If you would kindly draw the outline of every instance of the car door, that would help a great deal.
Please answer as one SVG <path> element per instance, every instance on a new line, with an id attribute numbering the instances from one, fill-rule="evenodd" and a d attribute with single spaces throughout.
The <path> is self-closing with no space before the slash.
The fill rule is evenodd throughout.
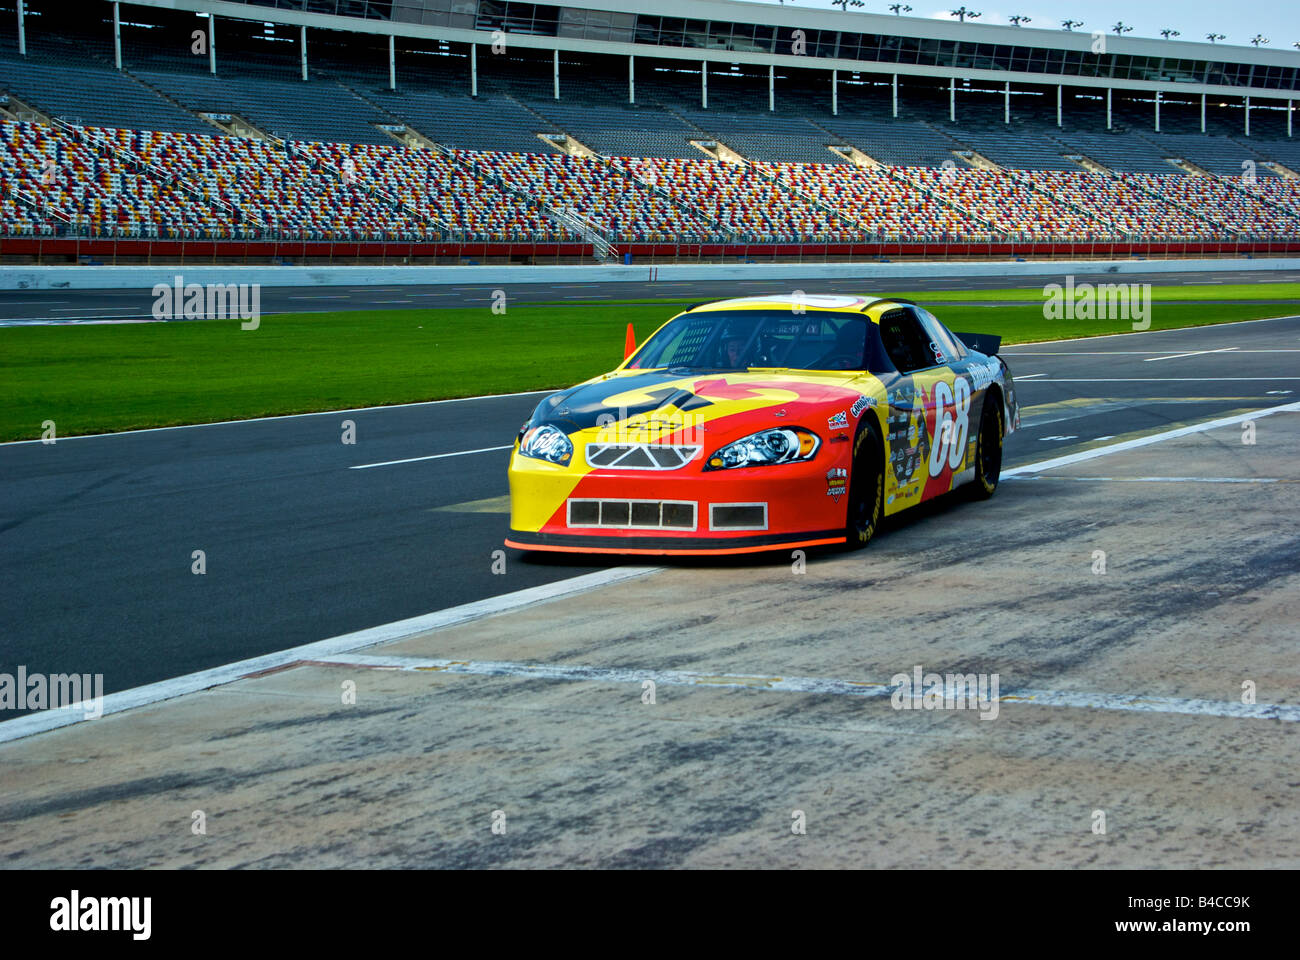
<path id="1" fill-rule="evenodd" d="M 903 307 L 884 313 L 880 319 L 880 332 L 886 351 L 900 376 L 888 386 L 889 404 L 889 469 L 886 480 L 886 514 L 894 513 L 936 494 L 940 486 L 949 490 L 951 473 L 948 461 L 955 422 L 955 376 L 947 364 L 948 354 L 931 336 L 912 307 Z"/>
<path id="2" fill-rule="evenodd" d="M 933 401 L 936 437 L 928 472 L 926 497 L 947 491 L 966 479 L 964 475 L 973 463 L 976 434 L 972 422 L 972 411 L 978 412 L 971 377 L 966 374 L 969 363 L 967 349 L 931 314 L 918 306 L 911 310 L 927 336 L 927 348 L 942 374 L 935 378 Z"/>

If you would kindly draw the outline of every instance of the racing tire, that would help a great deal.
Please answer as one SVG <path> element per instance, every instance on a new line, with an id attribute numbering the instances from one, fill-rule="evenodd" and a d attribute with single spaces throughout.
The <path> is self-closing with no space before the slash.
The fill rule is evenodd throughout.
<path id="1" fill-rule="evenodd" d="M 878 533 L 884 518 L 885 463 L 878 430 L 870 423 L 860 430 L 855 438 L 846 511 L 846 545 L 849 550 L 865 547 Z"/>
<path id="2" fill-rule="evenodd" d="M 967 486 L 968 495 L 974 500 L 987 500 L 996 492 L 1001 472 L 1004 432 L 1000 397 L 990 393 L 985 398 L 975 452 L 975 477 Z"/>

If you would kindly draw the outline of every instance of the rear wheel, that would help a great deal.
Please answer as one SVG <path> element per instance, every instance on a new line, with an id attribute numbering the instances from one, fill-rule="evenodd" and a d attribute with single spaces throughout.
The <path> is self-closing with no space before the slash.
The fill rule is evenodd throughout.
<path id="1" fill-rule="evenodd" d="M 988 499 L 995 493 L 1000 477 L 1004 429 L 1000 398 L 996 394 L 990 393 L 985 396 L 975 454 L 975 478 L 968 486 L 969 495 L 974 499 Z"/>
<path id="2" fill-rule="evenodd" d="M 848 549 L 864 548 L 878 532 L 883 519 L 885 477 L 883 451 L 878 431 L 869 423 L 865 428 L 859 431 L 855 440 L 849 487 L 845 533 Z"/>

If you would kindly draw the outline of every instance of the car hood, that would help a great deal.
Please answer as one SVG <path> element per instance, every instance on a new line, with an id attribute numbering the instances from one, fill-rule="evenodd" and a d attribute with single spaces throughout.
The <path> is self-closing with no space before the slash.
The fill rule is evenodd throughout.
<path id="1" fill-rule="evenodd" d="M 873 379 L 860 373 L 774 370 L 729 371 L 669 370 L 617 372 L 552 395 L 540 403 L 527 426 L 553 425 L 567 434 L 614 426 L 653 433 L 645 440 L 665 439 L 686 424 L 715 431 L 772 417 L 772 423 L 789 422 L 818 413 L 823 408 L 849 408 Z"/>

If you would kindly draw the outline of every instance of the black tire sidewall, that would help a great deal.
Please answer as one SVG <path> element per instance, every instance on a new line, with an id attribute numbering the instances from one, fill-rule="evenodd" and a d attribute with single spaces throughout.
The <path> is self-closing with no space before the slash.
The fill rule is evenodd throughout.
<path id="1" fill-rule="evenodd" d="M 878 433 L 868 421 L 858 432 L 854 440 L 845 528 L 846 542 L 849 549 L 863 548 L 878 534 L 884 514 L 885 460 Z M 870 510 L 865 530 L 858 525 L 856 505 L 864 496 L 869 500 L 874 495 L 874 508 Z"/>
<path id="2" fill-rule="evenodd" d="M 975 478 L 971 485 L 975 495 L 984 498 L 991 497 L 996 491 L 1000 477 L 1002 448 L 1004 436 L 1001 411 L 997 408 L 998 398 L 993 394 L 987 394 L 984 401 L 980 430 L 976 447 Z M 985 474 L 985 457 L 986 443 L 997 443 L 998 451 L 998 475 L 993 477 L 991 481 Z"/>

